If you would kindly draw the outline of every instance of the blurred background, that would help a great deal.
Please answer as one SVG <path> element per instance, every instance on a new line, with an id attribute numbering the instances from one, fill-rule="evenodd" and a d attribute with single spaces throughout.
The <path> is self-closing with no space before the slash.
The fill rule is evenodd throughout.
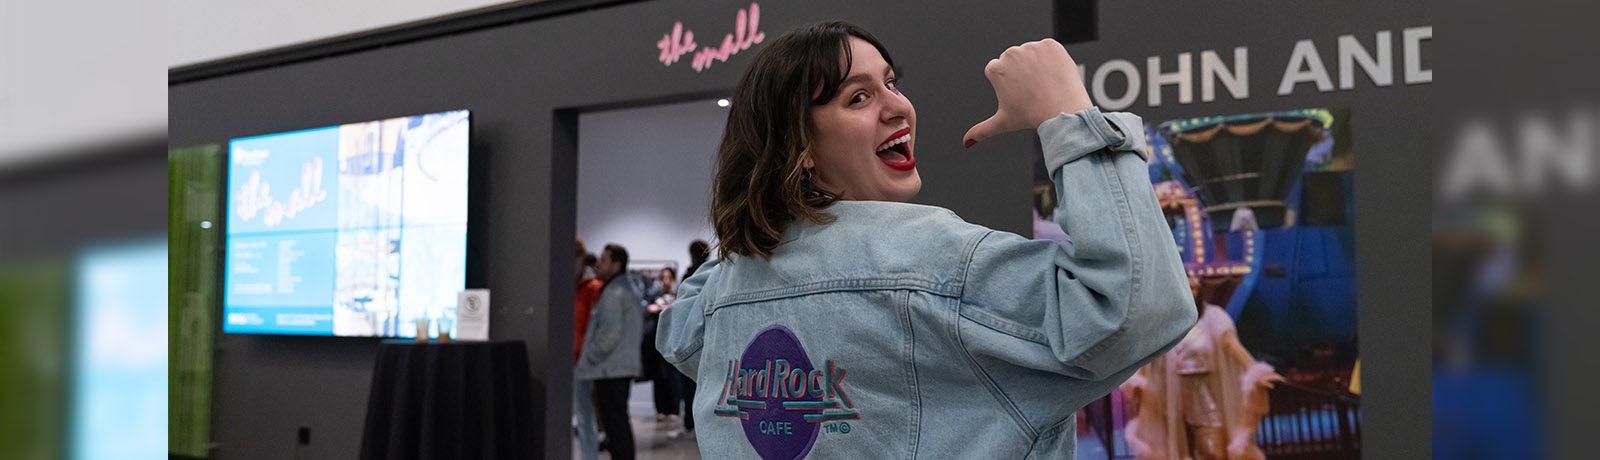
<path id="1" fill-rule="evenodd" d="M 171 68 L 469 10 L 496 2 L 342 1 L 354 15 L 309 15 L 310 1 L 31 2 L 4 0 L 0 4 L 0 459 L 153 458 L 174 453 L 205 455 L 207 394 L 177 391 L 180 382 L 209 380 L 210 332 L 210 299 L 186 298 L 190 285 L 214 285 L 215 258 L 171 259 L 167 247 L 178 244 L 215 251 L 216 237 L 204 230 L 217 203 L 188 201 L 219 182 L 191 169 L 222 154 L 215 145 L 168 151 L 165 77 Z M 1431 330 L 1414 331 L 1432 337 L 1431 361 L 1414 363 L 1431 375 L 1431 408 L 1432 438 L 1427 440 L 1434 458 L 1590 458 L 1587 429 L 1600 423 L 1600 393 L 1588 388 L 1600 324 L 1600 241 L 1600 36 L 1593 24 L 1600 6 L 1578 1 L 1426 2 L 1444 38 L 1427 63 L 1441 74 L 1431 117 L 1391 127 L 1428 138 L 1432 152 L 1400 152 L 1432 158 L 1431 196 L 1385 197 L 1392 200 L 1429 200 L 1432 209 L 1431 272 L 1406 281 L 1431 284 L 1432 303 L 1392 308 L 1432 308 Z M 1361 376 L 1363 387 L 1383 387 L 1388 376 L 1370 372 Z M 1362 350 L 1367 357 L 1390 350 Z M 1372 430 L 1386 421 L 1367 420 Z"/>
<path id="2" fill-rule="evenodd" d="M 1592 3 L 1547 1 L 1512 5 L 1501 2 L 1471 1 L 1435 5 L 1441 23 L 1454 25 L 1437 60 L 1442 95 L 1431 135 L 1437 147 L 1433 157 L 1433 450 L 1435 458 L 1583 458 L 1591 455 L 1585 427 L 1595 426 L 1599 395 L 1582 383 L 1593 378 L 1586 351 L 1596 345 L 1597 304 L 1594 281 L 1600 222 L 1600 144 L 1600 89 L 1595 86 L 1600 43 L 1589 19 L 1600 13 Z"/>

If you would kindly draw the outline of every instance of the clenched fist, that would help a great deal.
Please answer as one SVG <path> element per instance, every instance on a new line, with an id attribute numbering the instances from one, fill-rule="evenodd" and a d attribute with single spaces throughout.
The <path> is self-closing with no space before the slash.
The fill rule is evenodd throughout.
<path id="1" fill-rule="evenodd" d="M 1045 121 L 1061 113 L 1074 113 L 1091 107 L 1092 103 L 1082 81 L 1076 64 L 1063 46 L 1054 40 L 1049 38 L 1008 48 L 998 59 L 991 60 L 985 68 L 985 73 L 993 86 L 998 100 L 998 111 L 991 117 L 973 126 L 966 134 L 964 140 L 967 147 L 993 136 L 1013 131 L 1036 128 Z"/>

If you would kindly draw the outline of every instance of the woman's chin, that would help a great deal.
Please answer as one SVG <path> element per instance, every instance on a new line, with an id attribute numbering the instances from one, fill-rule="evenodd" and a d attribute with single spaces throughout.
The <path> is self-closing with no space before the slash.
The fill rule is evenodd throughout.
<path id="1" fill-rule="evenodd" d="M 910 176 L 897 182 L 890 192 L 891 197 L 886 201 L 902 202 L 902 203 L 911 201 L 920 191 L 922 184 L 920 177 L 916 171 L 912 170 Z"/>

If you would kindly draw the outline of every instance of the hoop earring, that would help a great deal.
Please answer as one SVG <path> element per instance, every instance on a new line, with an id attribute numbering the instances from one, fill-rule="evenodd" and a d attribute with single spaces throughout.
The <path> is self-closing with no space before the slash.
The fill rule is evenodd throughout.
<path id="1" fill-rule="evenodd" d="M 803 175 L 802 179 L 804 188 L 803 197 L 808 200 L 828 198 L 829 195 L 816 186 L 812 169 L 802 169 Z"/>

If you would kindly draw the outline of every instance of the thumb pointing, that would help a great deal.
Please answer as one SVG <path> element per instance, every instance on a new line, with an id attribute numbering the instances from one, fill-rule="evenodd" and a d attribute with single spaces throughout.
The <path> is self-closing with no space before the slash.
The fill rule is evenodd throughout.
<path id="1" fill-rule="evenodd" d="M 1000 132 L 1000 127 L 1001 123 L 999 120 L 1000 114 L 997 114 L 973 126 L 966 134 L 964 138 L 964 146 L 969 148 L 978 142 L 982 141 Z"/>

